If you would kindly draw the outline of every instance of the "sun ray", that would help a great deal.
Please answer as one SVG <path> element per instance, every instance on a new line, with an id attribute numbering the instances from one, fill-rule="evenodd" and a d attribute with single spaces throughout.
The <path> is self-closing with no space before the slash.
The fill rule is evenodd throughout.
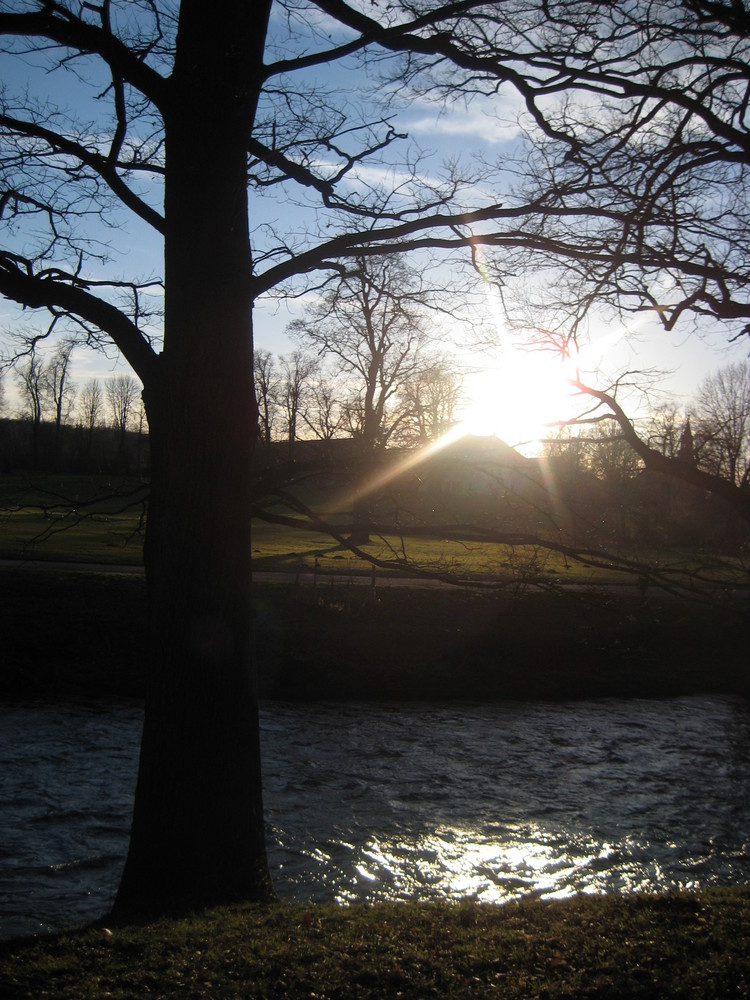
<path id="1" fill-rule="evenodd" d="M 409 453 L 398 461 L 390 463 L 386 469 L 379 469 L 352 490 L 343 495 L 332 508 L 332 513 L 342 513 L 354 506 L 357 502 L 375 494 L 400 476 L 421 464 L 445 448 L 468 434 L 468 430 L 461 424 L 457 424 L 438 439 L 415 451 Z"/>

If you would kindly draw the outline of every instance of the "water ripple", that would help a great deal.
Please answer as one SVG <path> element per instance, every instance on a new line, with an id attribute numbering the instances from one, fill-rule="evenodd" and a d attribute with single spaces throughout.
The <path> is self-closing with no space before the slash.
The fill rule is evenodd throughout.
<path id="1" fill-rule="evenodd" d="M 585 703 L 468 705 L 268 704 L 261 714 L 267 836 L 272 873 L 279 893 L 286 898 L 341 901 L 472 897 L 495 903 L 529 894 L 551 898 L 582 892 L 632 891 L 750 883 L 750 708 L 739 699 L 702 697 L 666 701 L 612 700 Z M 125 855 L 137 760 L 141 712 L 137 704 L 86 704 L 55 706 L 0 706 L 0 937 L 81 922 L 102 914 L 113 898 Z"/>

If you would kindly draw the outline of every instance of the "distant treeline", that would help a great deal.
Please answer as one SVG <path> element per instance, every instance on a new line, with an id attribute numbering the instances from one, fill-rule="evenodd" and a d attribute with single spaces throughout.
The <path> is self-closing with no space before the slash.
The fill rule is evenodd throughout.
<path id="1" fill-rule="evenodd" d="M 25 419 L 0 418 L 0 472 L 35 471 L 40 472 L 63 471 L 73 473 L 116 473 L 143 477 L 149 474 L 149 438 L 145 428 L 138 431 L 98 425 L 91 428 L 72 424 L 57 425 L 52 422 L 43 421 L 37 424 Z"/>
<path id="2" fill-rule="evenodd" d="M 610 461 L 605 469 L 576 448 L 528 459 L 494 437 L 467 437 L 435 451 L 391 448 L 364 457 L 356 439 L 302 440 L 296 443 L 295 459 L 290 462 L 287 442 L 259 443 L 255 455 L 257 500 L 280 487 L 323 511 L 334 498 L 351 495 L 359 483 L 377 478 L 382 484 L 370 497 L 368 517 L 374 525 L 454 531 L 475 528 L 558 541 L 574 548 L 664 546 L 722 550 L 736 554 L 750 548 L 750 528 L 719 497 L 665 475 L 648 471 L 635 461 Z M 0 418 L 0 472 L 54 472 L 131 475 L 147 480 L 150 474 L 148 429 L 122 431 L 119 427 L 39 424 L 36 429 L 30 420 Z"/>

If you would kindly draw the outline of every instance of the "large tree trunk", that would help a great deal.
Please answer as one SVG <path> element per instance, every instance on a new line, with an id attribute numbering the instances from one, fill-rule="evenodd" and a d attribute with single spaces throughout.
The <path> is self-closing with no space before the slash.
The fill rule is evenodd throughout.
<path id="1" fill-rule="evenodd" d="M 145 551 L 150 608 L 150 674 L 130 848 L 115 907 L 117 913 L 164 912 L 229 900 L 267 898 L 271 892 L 265 853 L 250 593 L 250 458 L 257 433 L 249 290 L 250 260 L 246 194 L 246 147 L 255 106 L 269 4 L 232 0 L 209 7 L 194 0 L 182 0 L 176 62 L 165 119 L 166 149 L 166 294 L 165 345 L 155 383 L 144 388 L 152 445 L 152 491 Z"/>

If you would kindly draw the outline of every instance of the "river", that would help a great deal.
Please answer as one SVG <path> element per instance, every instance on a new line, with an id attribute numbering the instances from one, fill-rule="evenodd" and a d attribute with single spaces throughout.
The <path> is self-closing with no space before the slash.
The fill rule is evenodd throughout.
<path id="1" fill-rule="evenodd" d="M 620 700 L 560 703 L 424 704 L 264 704 L 261 715 L 265 801 L 270 866 L 279 895 L 292 900 L 358 900 L 472 897 L 495 903 L 529 894 L 551 898 L 579 892 L 642 891 L 750 883 L 750 707 L 746 701 L 720 697 L 696 697 L 662 701 Z M 142 714 L 137 703 L 0 705 L 0 936 L 6 937 L 72 926 L 103 914 L 113 899 L 126 851 Z"/>

